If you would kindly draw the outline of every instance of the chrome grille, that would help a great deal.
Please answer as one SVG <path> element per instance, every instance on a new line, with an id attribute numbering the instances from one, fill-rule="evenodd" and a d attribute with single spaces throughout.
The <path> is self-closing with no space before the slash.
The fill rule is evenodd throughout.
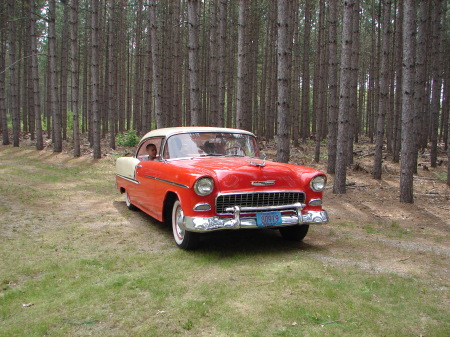
<path id="1" fill-rule="evenodd" d="M 235 194 L 219 195 L 216 200 L 216 210 L 218 214 L 222 214 L 229 213 L 225 210 L 229 207 L 233 207 L 235 206 L 252 208 L 253 207 L 266 207 L 273 206 L 277 207 L 295 204 L 296 203 L 304 203 L 305 199 L 305 194 L 302 192 L 264 192 L 260 193 L 249 193 Z"/>

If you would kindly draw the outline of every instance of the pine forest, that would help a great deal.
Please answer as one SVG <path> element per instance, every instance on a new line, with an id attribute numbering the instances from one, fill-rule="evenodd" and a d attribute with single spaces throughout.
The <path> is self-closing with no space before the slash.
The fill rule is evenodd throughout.
<path id="1" fill-rule="evenodd" d="M 400 162 L 400 198 L 402 202 L 413 202 L 412 186 L 419 151 L 429 149 L 432 167 L 438 165 L 439 151 L 449 158 L 450 36 L 448 4 L 446 0 L 277 0 L 163 0 L 10 0 L 0 2 L 0 129 L 3 145 L 18 146 L 24 134 L 29 135 L 38 150 L 42 150 L 46 141 L 51 140 L 54 152 L 62 152 L 63 142 L 73 142 L 73 156 L 80 156 L 81 136 L 87 137 L 95 158 L 100 158 L 105 146 L 114 150 L 119 136 L 131 132 L 139 137 L 152 129 L 173 126 L 221 126 L 253 131 L 259 139 L 276 142 L 278 162 L 289 162 L 290 148 L 307 141 L 315 143 L 316 160 L 327 160 L 327 173 L 334 175 L 333 193 L 346 193 L 346 169 L 352 161 L 353 145 L 363 137 L 370 140 L 373 150 L 373 177 L 381 180 L 383 156 L 388 152 L 394 162 Z M 321 145 L 326 143 L 327 159 L 320 159 Z M 447 185 L 450 180 L 447 169 Z"/>

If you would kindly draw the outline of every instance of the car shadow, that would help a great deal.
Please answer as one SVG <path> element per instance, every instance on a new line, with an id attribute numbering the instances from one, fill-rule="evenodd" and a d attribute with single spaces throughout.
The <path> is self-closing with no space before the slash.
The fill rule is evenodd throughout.
<path id="1" fill-rule="evenodd" d="M 172 232 L 170 226 L 157 220 L 139 209 L 135 211 L 129 210 L 126 205 L 124 201 L 114 201 L 113 204 L 117 211 L 127 219 L 131 224 L 136 225 L 143 225 L 150 230 L 154 230 L 165 235 L 171 238 Z"/>
<path id="2" fill-rule="evenodd" d="M 253 254 L 257 255 L 272 254 L 281 254 L 295 251 L 312 252 L 322 252 L 324 248 L 309 241 L 308 236 L 302 241 L 291 241 L 283 239 L 278 230 L 268 229 L 244 229 L 240 230 L 226 230 L 200 234 L 199 248 L 195 251 L 199 253 L 203 252 L 217 254 L 223 257 L 230 257 L 239 254 Z M 130 211 L 126 206 L 125 202 L 121 201 L 114 201 L 114 206 L 118 211 L 122 215 L 135 225 L 143 225 L 150 231 L 154 231 L 162 236 L 161 241 L 171 241 L 175 247 L 172 236 L 172 230 L 170 226 L 155 219 L 144 212 L 139 210 L 135 211 Z"/>
<path id="3" fill-rule="evenodd" d="M 222 257 L 233 256 L 239 254 L 252 254 L 257 255 L 272 254 L 281 254 L 296 251 L 313 252 L 323 250 L 321 248 L 305 241 L 289 241 L 282 238 L 278 230 L 264 229 L 244 229 L 242 230 L 219 231 L 203 234 L 201 238 L 199 250 L 202 251 L 219 253 Z M 308 237 L 304 238 L 307 241 Z"/>

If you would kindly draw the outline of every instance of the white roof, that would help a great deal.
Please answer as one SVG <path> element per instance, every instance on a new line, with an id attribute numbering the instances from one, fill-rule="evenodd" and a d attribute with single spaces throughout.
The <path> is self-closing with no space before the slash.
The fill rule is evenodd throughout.
<path id="1" fill-rule="evenodd" d="M 184 133 L 201 132 L 207 132 L 238 133 L 250 135 L 254 136 L 254 134 L 248 131 L 237 129 L 230 128 L 212 127 L 195 126 L 193 127 L 175 127 L 156 129 L 151 131 L 144 135 L 143 139 L 151 137 L 167 137 L 176 134 Z"/>

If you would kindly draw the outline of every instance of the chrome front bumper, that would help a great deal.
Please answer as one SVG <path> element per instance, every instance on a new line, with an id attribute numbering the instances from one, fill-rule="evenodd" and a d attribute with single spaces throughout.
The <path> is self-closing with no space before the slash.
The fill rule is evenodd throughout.
<path id="1" fill-rule="evenodd" d="M 216 230 L 231 229 L 259 228 L 256 221 L 256 218 L 252 217 L 241 217 L 239 212 L 242 211 L 238 208 L 234 210 L 234 217 L 230 218 L 225 218 L 216 216 L 214 217 L 192 217 L 184 216 L 184 222 L 185 230 L 195 232 L 207 232 Z M 270 227 L 263 227 L 266 228 L 275 228 L 303 224 L 323 224 L 328 222 L 328 216 L 326 211 L 322 210 L 323 211 L 309 211 L 304 213 L 298 212 L 294 215 L 282 216 L 282 221 L 281 225 Z"/>

